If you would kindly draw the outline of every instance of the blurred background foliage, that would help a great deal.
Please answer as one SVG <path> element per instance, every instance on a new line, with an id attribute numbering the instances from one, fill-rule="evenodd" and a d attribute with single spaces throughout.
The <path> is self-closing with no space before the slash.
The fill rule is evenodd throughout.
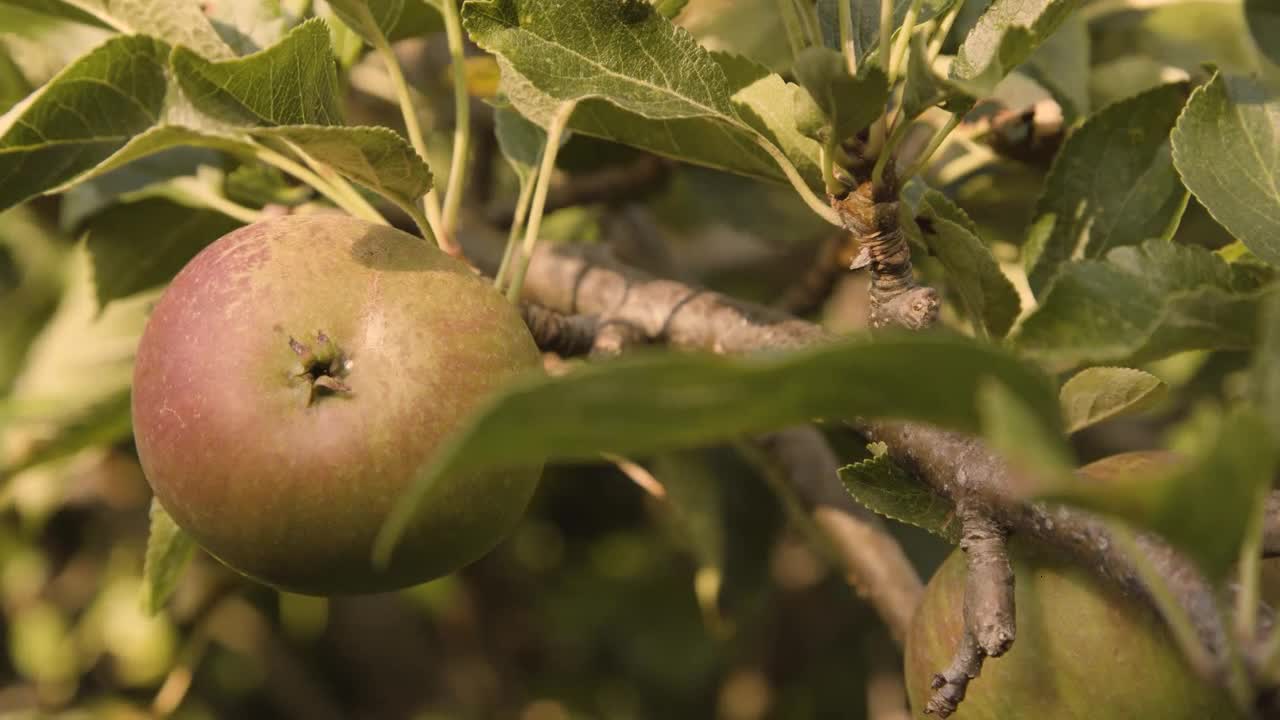
<path id="1" fill-rule="evenodd" d="M 251 207 L 308 205 L 314 198 L 275 172 L 206 150 L 168 151 L 52 198 L 37 198 L 0 217 L 0 717 L 363 718 L 756 718 L 863 717 L 898 662 L 880 624 L 831 564 L 765 472 L 732 445 L 616 463 L 549 467 L 534 505 L 516 533 L 485 559 L 458 574 L 402 593 L 327 601 L 284 594 L 240 580 L 207 556 L 198 556 L 168 611 L 149 619 L 138 601 L 150 495 L 128 437 L 128 386 L 133 348 L 159 284 L 201 247 L 239 223 L 190 199 L 206 190 Z M 664 161 L 651 184 L 626 197 L 557 210 L 543 224 L 549 238 L 611 243 L 620 258 L 645 268 L 764 302 L 775 300 L 804 269 L 832 231 L 784 187 Z M 1260 66 L 1235 0 L 1097 0 L 1087 4 L 1069 41 L 1080 64 L 1074 98 L 1078 115 L 1174 78 L 1208 78 L 1203 62 L 1246 73 Z M 1180 354 L 1147 367 L 1176 390 L 1144 413 L 1098 425 L 1073 438 L 1082 460 L 1158 444 L 1191 445 L 1217 423 L 1224 400 L 1238 393 L 1244 352 Z M 965 207 L 999 258 L 1013 268 L 1047 167 L 1001 159 L 975 143 L 956 142 L 947 147 L 929 180 Z M 109 36 L 101 28 L 33 10 L 41 3 L 0 1 L 0 112 L 6 111 L 65 65 Z M 734 48 L 785 74 L 796 52 L 779 28 L 789 4 L 772 0 L 690 0 L 678 21 L 711 48 Z M 490 98 L 498 76 L 492 62 L 476 52 L 469 62 L 477 137 L 471 211 L 493 219 L 510 212 L 517 184 L 492 142 Z M 453 115 L 443 36 L 430 34 L 400 42 L 396 48 L 421 96 L 433 167 L 447 167 Z M 336 20 L 330 30 L 343 72 L 349 122 L 402 126 L 384 70 Z M 561 154 L 559 186 L 611 168 L 626 171 L 653 158 L 603 141 L 575 136 Z M 154 267 L 110 268 L 110 253 L 88 253 L 92 244 L 171 234 L 176 223 L 183 240 L 157 249 Z M 849 276 L 823 309 L 820 318 L 837 331 L 862 323 L 865 278 Z M 1052 96 L 1036 81 L 1033 63 L 1000 85 L 997 101 L 1024 109 Z M 1231 239 L 1193 200 L 1178 239 L 1217 249 Z M 894 527 L 926 578 L 950 548 L 918 530 Z M 235 15 L 250 3 L 213 1 L 203 5 L 224 26 L 272 29 L 262 21 Z M 969 0 L 951 36 L 960 38 L 987 3 Z M 272 22 L 295 21 L 309 3 L 282 0 Z M 865 455 L 854 437 L 832 436 L 846 461 Z M 943 280 L 930 259 L 921 260 L 924 274 Z M 334 21 L 321 0 L 313 12 Z"/>

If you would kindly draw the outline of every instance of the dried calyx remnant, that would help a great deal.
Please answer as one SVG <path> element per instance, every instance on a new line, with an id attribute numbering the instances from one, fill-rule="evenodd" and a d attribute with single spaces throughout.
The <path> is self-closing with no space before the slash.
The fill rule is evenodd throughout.
<path id="1" fill-rule="evenodd" d="M 935 289 L 920 285 L 914 277 L 909 247 L 901 230 L 899 219 L 899 205 L 897 184 L 890 169 L 880 184 L 865 179 L 852 190 L 842 195 L 830 197 L 831 205 L 837 212 L 844 226 L 859 242 L 860 250 L 850 269 L 869 268 L 871 274 L 870 303 L 870 325 L 876 329 L 898 326 L 913 329 L 922 329 L 936 322 L 940 306 L 939 296 Z"/>
<path id="2" fill-rule="evenodd" d="M 293 374 L 295 378 L 308 384 L 309 390 L 307 405 L 313 405 L 319 397 L 337 394 L 350 394 L 350 388 L 341 378 L 346 374 L 347 364 L 345 355 L 323 331 L 317 331 L 310 346 L 291 337 L 289 341 L 290 348 L 299 357 L 299 366 Z"/>

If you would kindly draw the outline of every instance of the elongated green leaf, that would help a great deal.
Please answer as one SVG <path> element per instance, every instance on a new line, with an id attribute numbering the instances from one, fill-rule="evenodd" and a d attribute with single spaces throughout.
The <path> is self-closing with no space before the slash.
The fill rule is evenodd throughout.
<path id="1" fill-rule="evenodd" d="M 873 66 L 864 67 L 856 77 L 849 75 L 843 56 L 838 51 L 817 47 L 804 49 L 796 58 L 793 70 L 801 85 L 805 88 L 828 119 L 837 140 L 848 138 L 868 126 L 884 112 L 889 90 L 887 77 L 879 67 Z"/>
<path id="2" fill-rule="evenodd" d="M 391 42 L 410 37 L 415 37 L 444 30 L 442 17 L 432 5 L 424 0 L 329 0 L 329 5 L 342 21 L 371 44 L 377 32 Z M 362 6 L 368 8 L 369 16 L 365 15 Z M 371 18 L 372 24 L 366 21 Z"/>
<path id="3" fill-rule="evenodd" d="M 307 125 L 340 125 L 342 121 L 335 62 L 326 25 L 317 18 L 298 26 L 277 44 L 258 53 L 234 60 L 212 61 L 186 48 L 176 47 L 172 55 L 171 63 L 178 80 L 191 103 L 202 112 L 227 123 L 246 126 Z"/>
<path id="4" fill-rule="evenodd" d="M 1122 518 L 1146 530 L 1155 531 L 1196 561 L 1212 580 L 1221 580 L 1236 560 L 1249 523 L 1244 522 L 1271 483 L 1278 455 L 1264 422 L 1250 411 L 1238 411 L 1224 419 L 1218 434 L 1201 453 L 1171 471 L 1140 472 L 1128 477 L 1114 478 L 1104 482 L 1083 482 L 1059 486 L 1047 497 Z"/>
<path id="5" fill-rule="evenodd" d="M 1015 475 L 1019 486 L 1009 489 L 1024 497 L 1033 495 L 1043 488 L 1070 476 L 1074 462 L 1073 455 L 1062 433 L 1045 427 L 1043 423 L 1037 422 L 1033 411 L 1023 400 L 996 378 L 983 378 L 977 390 L 977 403 L 983 418 L 984 435 L 989 445 L 1018 471 Z"/>
<path id="6" fill-rule="evenodd" d="M 1169 239 L 1180 221 L 1189 196 L 1174 170 L 1168 137 L 1186 98 L 1186 84 L 1177 83 L 1161 86 L 1105 108 L 1069 136 L 1054 163 L 1034 213 L 1035 229 L 1028 255 L 1029 281 L 1033 291 L 1040 295 L 1063 263 L 1071 258 L 1100 258 L 1113 248 L 1140 243 L 1152 238 Z"/>
<path id="7" fill-rule="evenodd" d="M 1002 337 L 1011 328 L 1021 311 L 1021 302 L 1016 290 L 1000 268 L 989 248 L 976 236 L 974 224 L 962 210 L 943 195 L 933 190 L 927 190 L 917 210 L 917 222 L 920 226 L 922 238 L 930 251 L 946 268 L 948 281 L 959 297 L 966 313 L 980 333 L 985 332 L 995 337 Z"/>
<path id="8" fill-rule="evenodd" d="M 955 516 L 954 506 L 946 499 L 936 494 L 913 475 L 900 467 L 886 453 L 840 469 L 840 476 L 846 489 L 855 500 L 867 508 L 888 518 L 913 525 L 935 534 L 951 543 L 960 542 L 960 528 Z"/>
<path id="9" fill-rule="evenodd" d="M 383 531 L 377 549 L 385 559 L 435 477 L 487 467 L 517 466 L 549 459 L 591 458 L 603 450 L 629 454 L 700 444 L 744 433 L 781 427 L 818 418 L 847 418 L 855 415 L 914 418 L 961 430 L 980 431 L 981 422 L 973 397 L 980 378 L 996 377 L 1025 402 L 1035 421 L 1058 433 L 1061 427 L 1057 399 L 1038 370 L 991 346 L 959 338 L 935 336 L 889 337 L 870 342 L 857 338 L 791 353 L 735 359 L 697 354 L 658 354 L 591 366 L 559 378 L 537 379 L 510 387 L 479 413 L 445 446 L 396 506 Z"/>
<path id="10" fill-rule="evenodd" d="M 254 130 L 253 135 L 258 138 L 285 140 L 332 167 L 343 175 L 392 200 L 403 207 L 414 206 L 432 186 L 432 175 L 426 164 L 407 141 L 388 127 L 287 126 Z"/>
<path id="11" fill-rule="evenodd" d="M 214 29 L 196 0 L 3 0 L 6 2 L 79 22 L 87 22 L 128 34 L 146 35 L 162 39 L 168 43 L 186 46 L 206 57 L 214 59 L 228 59 L 235 55 Z"/>
<path id="12" fill-rule="evenodd" d="M 182 573 L 192 557 L 196 546 L 194 540 L 175 523 L 157 500 L 153 498 L 150 509 L 150 529 L 144 563 L 143 580 L 143 610 L 150 615 L 155 615 L 162 610 L 175 590 Z"/>
<path id="13" fill-rule="evenodd" d="M 615 140 L 688 161 L 763 177 L 782 178 L 774 159 L 761 143 L 773 144 L 813 187 L 821 186 L 817 163 L 818 145 L 796 131 L 791 86 L 755 63 L 730 55 L 709 53 L 645 2 L 603 3 L 586 0 L 469 0 L 463 7 L 464 23 L 476 43 L 501 57 L 504 93 L 524 116 L 544 126 L 556 107 L 567 100 L 579 100 L 570 127 L 575 131 Z"/>
<path id="14" fill-rule="evenodd" d="M 31 93 L 33 89 L 22 71 L 15 63 L 9 50 L 4 44 L 0 42 L 0 114 L 4 113 Z"/>
<path id="15" fill-rule="evenodd" d="M 0 133 L 0 211 L 67 181 L 105 160 L 160 119 L 166 92 L 164 64 L 169 49 L 162 43 L 144 36 L 114 38 L 62 71 L 33 97 L 20 113 L 9 115 L 12 124 Z"/>
<path id="16" fill-rule="evenodd" d="M 1268 291 L 1269 275 L 1245 265 L 1228 265 L 1218 255 L 1199 247 L 1177 245 L 1154 239 L 1138 247 L 1124 247 L 1113 250 L 1104 261 L 1086 260 L 1066 265 L 1047 292 L 1044 302 L 1022 325 L 1015 342 L 1028 353 L 1069 366 L 1079 363 L 1141 362 L 1192 349 L 1248 349 L 1256 339 L 1258 305 Z"/>
<path id="17" fill-rule="evenodd" d="M 950 72 L 952 79 L 961 82 L 977 96 L 989 94 L 1000 80 L 1029 57 L 1036 47 L 1046 40 L 1080 4 L 1082 0 L 994 0 L 963 41 Z"/>
<path id="18" fill-rule="evenodd" d="M 192 208 L 161 198 L 151 198 L 116 204 L 91 219 L 86 227 L 86 242 L 93 265 L 93 282 L 99 306 L 105 306 L 112 301 L 165 283 L 205 246 L 239 226 L 239 222 L 213 210 Z"/>
<path id="19" fill-rule="evenodd" d="M 907 69 L 902 101 L 902 110 L 904 118 L 908 119 L 916 117 L 933 106 L 938 105 L 959 92 L 957 88 L 945 78 L 936 73 L 928 61 L 925 34 L 917 31 L 911 38 L 911 49 L 907 59 Z"/>
<path id="20" fill-rule="evenodd" d="M 1075 432 L 1117 416 L 1139 411 L 1164 396 L 1168 386 L 1157 377 L 1141 370 L 1119 367 L 1095 367 L 1083 370 L 1072 377 L 1062 387 L 1060 395 L 1067 432 Z"/>
<path id="21" fill-rule="evenodd" d="M 1280 265 L 1280 153 L 1280 98 L 1252 80 L 1218 75 L 1194 92 L 1173 132 L 1173 160 L 1186 185 L 1217 220 L 1261 259 L 1274 265 Z"/>
<path id="22" fill-rule="evenodd" d="M 783 182 L 785 177 L 772 157 L 757 144 L 750 129 L 728 124 L 715 118 L 647 119 L 623 110 L 603 99 L 587 99 L 579 102 L 568 127 L 575 132 L 616 141 L 675 159 L 749 176 Z M 767 107 L 772 114 L 791 114 L 788 123 L 793 127 L 787 144 L 796 149 L 787 153 L 811 186 L 819 188 L 821 181 L 818 166 L 818 145 L 800 133 L 795 112 L 797 94 L 806 95 L 800 87 L 783 83 L 780 77 L 766 72 L 764 76 L 739 88 L 735 95 L 752 98 L 752 104 Z M 503 92 L 522 115 L 543 127 L 547 126 L 560 102 L 539 90 L 504 59 L 499 58 Z M 715 58 L 729 58 L 716 53 Z"/>

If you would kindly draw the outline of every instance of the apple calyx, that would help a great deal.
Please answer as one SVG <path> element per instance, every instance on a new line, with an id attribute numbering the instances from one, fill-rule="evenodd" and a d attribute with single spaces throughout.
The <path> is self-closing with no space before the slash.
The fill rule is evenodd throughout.
<path id="1" fill-rule="evenodd" d="M 290 336 L 289 342 L 290 347 L 299 358 L 299 363 L 293 375 L 297 380 L 307 383 L 310 391 L 307 398 L 307 406 L 311 406 L 320 398 L 342 394 L 349 395 L 352 389 L 340 379 L 346 375 L 349 365 L 345 354 L 328 336 L 324 331 L 316 331 L 313 345 L 309 346 Z"/>

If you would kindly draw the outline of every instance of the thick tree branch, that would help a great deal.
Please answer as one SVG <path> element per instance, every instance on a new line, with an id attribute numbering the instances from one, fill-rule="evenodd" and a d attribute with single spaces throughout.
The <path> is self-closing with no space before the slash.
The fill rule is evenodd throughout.
<path id="1" fill-rule="evenodd" d="M 560 312 L 624 319 L 643 329 L 651 342 L 664 342 L 676 348 L 734 353 L 797 347 L 830 339 L 822 328 L 774 310 L 668 280 L 659 279 L 619 264 L 595 248 L 542 244 L 534 255 L 525 289 L 525 297 Z M 1011 531 L 1062 550 L 1121 589 L 1148 598 L 1134 568 L 1112 540 L 1106 523 L 1092 514 L 1070 508 L 1029 503 L 1021 498 L 1016 473 L 979 439 L 917 423 L 865 422 L 854 424 L 869 440 L 886 442 L 893 458 L 915 473 L 941 495 L 954 501 L 961 497 L 982 498 L 996 520 Z M 1210 586 L 1185 558 L 1156 538 L 1144 537 L 1141 542 L 1150 559 L 1193 619 L 1204 642 L 1218 660 L 1225 660 L 1225 635 Z M 1280 521 L 1272 521 L 1267 527 L 1280 527 Z"/>

